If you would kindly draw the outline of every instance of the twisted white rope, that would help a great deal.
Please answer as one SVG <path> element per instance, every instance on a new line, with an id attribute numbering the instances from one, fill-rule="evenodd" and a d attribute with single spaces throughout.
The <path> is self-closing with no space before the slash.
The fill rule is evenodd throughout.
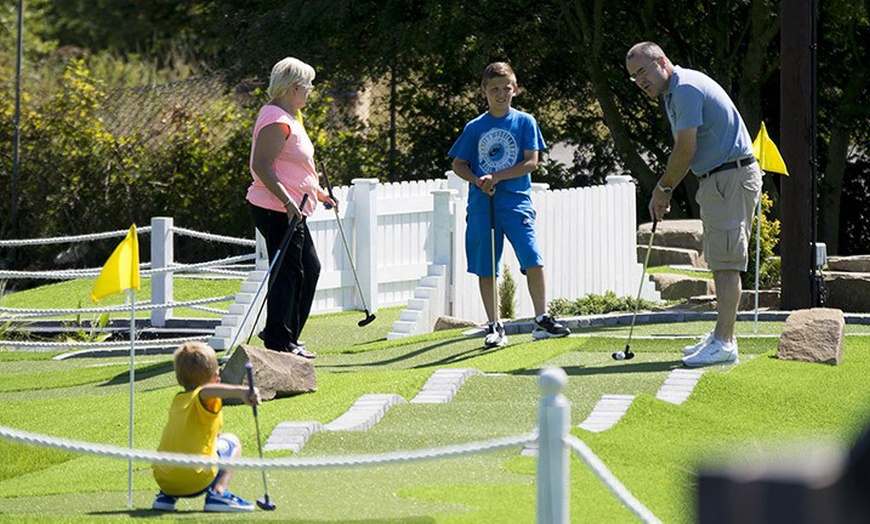
<path id="1" fill-rule="evenodd" d="M 660 520 L 634 496 L 615 476 L 584 442 L 572 435 L 568 435 L 565 440 L 566 444 L 570 446 L 616 497 L 633 513 L 642 521 L 646 523 L 656 523 L 661 524 Z"/>
<path id="2" fill-rule="evenodd" d="M 485 452 L 505 448 L 521 446 L 536 439 L 536 433 L 499 438 L 486 441 L 409 451 L 404 451 L 380 454 L 295 458 L 260 459 L 256 458 L 224 459 L 214 459 L 197 455 L 170 453 L 125 448 L 109 445 L 103 445 L 37 434 L 0 426 L 0 437 L 29 444 L 60 449 L 73 452 L 122 459 L 183 466 L 215 466 L 235 469 L 288 468 L 294 469 L 360 466 L 426 460 Z"/>
<path id="3" fill-rule="evenodd" d="M 55 309 L 13 308 L 0 307 L 0 313 L 11 313 L 8 317 L 0 314 L 0 320 L 12 318 L 32 318 L 69 315 L 126 312 L 130 311 L 130 306 L 123 305 L 95 308 Z M 181 308 L 187 307 L 196 310 L 198 305 L 235 300 L 234 294 L 220 297 L 215 297 L 178 302 L 170 302 L 154 304 L 149 301 L 135 302 L 135 310 L 147 310 Z M 213 310 L 221 314 L 227 313 L 223 310 Z"/>
<path id="4" fill-rule="evenodd" d="M 0 270 L 0 279 L 26 278 L 34 279 L 64 280 L 97 277 L 103 268 L 87 268 L 85 269 L 57 270 L 39 271 L 24 271 Z M 213 266 L 225 266 L 256 259 L 256 254 L 246 254 L 193 264 L 173 264 L 164 268 L 141 270 L 145 267 L 150 267 L 150 263 L 140 265 L 140 276 L 149 276 L 161 273 L 180 273 L 209 268 Z M 219 269 L 215 272 L 225 271 Z"/>
<path id="5" fill-rule="evenodd" d="M 128 348 L 130 344 L 129 340 L 122 340 L 106 342 L 92 342 L 80 341 L 58 342 L 41 342 L 9 340 L 0 340 L 0 347 L 18 347 L 43 348 L 47 350 L 54 348 L 106 348 L 124 347 Z M 171 346 L 194 340 L 207 340 L 210 336 L 191 336 L 189 337 L 166 338 L 149 340 L 136 340 L 135 345 L 137 349 L 142 349 Z"/>
<path id="6" fill-rule="evenodd" d="M 97 240 L 116 237 L 123 237 L 127 235 L 129 229 L 115 231 L 74 236 L 27 239 L 0 240 L 0 247 L 38 246 L 38 245 L 67 243 Z M 150 233 L 152 228 L 149 226 L 136 229 L 138 234 Z"/>
<path id="7" fill-rule="evenodd" d="M 207 233 L 200 232 L 176 226 L 172 228 L 172 231 L 180 235 L 184 235 L 209 241 L 220 242 L 253 247 L 257 244 L 255 240 L 238 238 Z"/>

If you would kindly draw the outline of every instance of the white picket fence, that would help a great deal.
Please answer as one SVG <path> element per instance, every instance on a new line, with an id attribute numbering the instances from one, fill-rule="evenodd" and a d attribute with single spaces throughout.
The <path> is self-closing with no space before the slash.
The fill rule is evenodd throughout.
<path id="1" fill-rule="evenodd" d="M 449 171 L 444 179 L 383 184 L 374 179 L 354 179 L 351 186 L 335 187 L 335 194 L 341 203 L 338 212 L 353 258 L 365 304 L 372 313 L 381 307 L 406 306 L 388 339 L 432 331 L 435 319 L 446 314 L 478 322 L 486 321 L 475 275 L 467 274 L 464 248 L 465 214 L 468 185 Z M 619 296 L 635 296 L 642 270 L 636 259 L 635 186 L 629 176 L 610 176 L 604 186 L 550 191 L 545 184 L 534 184 L 533 195 L 539 241 L 544 257 L 548 300 L 556 297 L 574 299 L 593 293 L 615 292 Z M 319 208 L 307 221 L 323 266 L 311 313 L 321 313 L 364 308 L 338 228 L 335 211 Z M 210 342 L 217 349 L 228 349 L 239 328 L 246 333 L 260 327 L 250 326 L 256 315 L 245 313 L 258 307 L 263 294 L 256 296 L 269 265 L 261 239 L 257 244 L 257 271 L 253 271 Z M 534 314 L 525 283 L 512 250 L 506 242 L 504 261 L 517 282 L 516 317 L 527 318 Z M 659 299 L 652 283 L 644 284 L 643 297 Z"/>

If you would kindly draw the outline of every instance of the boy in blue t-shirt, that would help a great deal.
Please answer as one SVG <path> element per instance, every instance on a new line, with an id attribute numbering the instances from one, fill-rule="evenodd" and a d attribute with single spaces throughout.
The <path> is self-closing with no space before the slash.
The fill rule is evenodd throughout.
<path id="1" fill-rule="evenodd" d="M 531 172 L 536 168 L 540 151 L 547 147 L 533 115 L 511 108 L 511 103 L 518 90 L 516 76 L 509 64 L 496 61 L 485 68 L 481 85 L 482 93 L 487 100 L 488 110 L 468 123 L 449 153 L 453 160 L 452 168 L 457 175 L 470 183 L 467 210 L 466 251 L 468 271 L 479 276 L 479 288 L 489 322 L 485 342 L 485 348 L 504 346 L 507 342 L 503 324 L 497 318 L 498 307 L 494 289 L 505 235 L 517 254 L 522 271 L 525 275 L 536 315 L 533 335 L 535 339 L 565 337 L 571 332 L 546 313 L 546 297 L 542 258 L 537 248 L 534 226 L 535 216 L 531 201 Z M 490 205 L 494 206 L 494 227 L 490 220 Z M 491 230 L 495 228 L 495 247 L 491 246 Z M 491 252 L 495 252 L 495 265 Z"/>

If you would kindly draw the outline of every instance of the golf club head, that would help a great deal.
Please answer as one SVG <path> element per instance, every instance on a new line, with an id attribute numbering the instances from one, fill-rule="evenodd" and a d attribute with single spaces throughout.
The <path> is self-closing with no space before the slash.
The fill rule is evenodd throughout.
<path id="1" fill-rule="evenodd" d="M 259 499 L 255 502 L 259 508 L 265 511 L 273 511 L 277 508 L 274 503 L 270 501 L 268 494 L 265 494 L 264 500 Z"/>
<path id="2" fill-rule="evenodd" d="M 624 352 L 624 358 L 625 360 L 629 360 L 633 359 L 635 355 L 630 349 L 627 345 L 626 348 Z"/>
<path id="3" fill-rule="evenodd" d="M 358 327 L 363 327 L 369 324 L 375 320 L 376 318 L 377 317 L 373 314 L 366 311 L 366 318 L 358 322 Z"/>

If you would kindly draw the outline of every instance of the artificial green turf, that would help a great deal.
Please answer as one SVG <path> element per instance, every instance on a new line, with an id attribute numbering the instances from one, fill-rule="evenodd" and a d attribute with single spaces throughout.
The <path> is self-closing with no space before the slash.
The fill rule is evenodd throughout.
<path id="1" fill-rule="evenodd" d="M 536 377 L 540 367 L 558 365 L 570 375 L 565 394 L 571 402 L 574 426 L 586 417 L 602 394 L 625 393 L 637 395 L 627 415 L 612 429 L 596 434 L 574 429 L 634 494 L 665 522 L 690 522 L 694 520 L 693 472 L 700 462 L 759 446 L 772 440 L 824 436 L 848 444 L 863 427 L 870 393 L 863 385 L 870 366 L 870 339 L 848 337 L 844 364 L 837 366 L 780 361 L 770 357 L 778 342 L 774 335 L 781 324 L 762 324 L 765 336 L 751 337 L 752 323 L 739 323 L 741 365 L 709 369 L 687 402 L 678 407 L 654 398 L 668 373 L 679 366 L 679 348 L 687 341 L 667 339 L 663 335 L 697 336 L 713 324 L 707 322 L 636 326 L 632 348 L 637 356 L 632 361 L 614 362 L 609 354 L 624 347 L 628 326 L 566 339 L 532 342 L 529 335 L 511 335 L 511 345 L 498 350 L 481 350 L 481 338 L 465 338 L 458 330 L 395 341 L 383 340 L 389 324 L 368 331 L 355 327 L 361 312 L 312 317 L 306 342 L 322 352 L 317 361 L 318 392 L 270 401 L 260 408 L 259 422 L 264 438 L 282 421 L 332 422 L 365 393 L 395 393 L 410 401 L 435 369 L 468 366 L 486 374 L 471 377 L 450 403 L 437 405 L 398 404 L 370 430 L 359 432 L 315 432 L 299 455 L 304 456 L 389 452 L 460 443 L 526 433 L 535 426 L 538 396 Z M 270 496 L 279 508 L 273 513 L 257 511 L 243 520 L 281 519 L 297 522 L 532 522 L 535 514 L 535 460 L 510 449 L 483 454 L 367 468 L 268 470 Z M 148 463 L 134 463 L 134 509 L 126 509 L 127 461 L 48 450 L 0 440 L 0 521 L 102 521 L 133 517 L 141 521 L 204 520 L 200 501 L 181 501 L 179 514 L 163 517 L 148 509 L 156 489 Z M 42 353 L 0 352 L 0 425 L 33 432 L 119 446 L 127 445 L 128 392 L 126 358 L 50 360 Z M 159 439 L 169 402 L 176 391 L 170 355 L 150 355 L 137 358 L 135 398 L 135 448 L 153 449 Z M 594 522 L 631 521 L 632 517 L 578 459 L 571 457 L 571 521 Z M 224 429 L 240 436 L 246 457 L 257 453 L 256 433 L 249 407 L 226 406 Z M 258 470 L 240 470 L 232 482 L 233 490 L 250 499 L 261 497 L 262 481 Z M 208 520 L 239 520 L 239 516 L 207 515 Z M 290 451 L 268 451 L 267 457 L 290 456 Z"/>

